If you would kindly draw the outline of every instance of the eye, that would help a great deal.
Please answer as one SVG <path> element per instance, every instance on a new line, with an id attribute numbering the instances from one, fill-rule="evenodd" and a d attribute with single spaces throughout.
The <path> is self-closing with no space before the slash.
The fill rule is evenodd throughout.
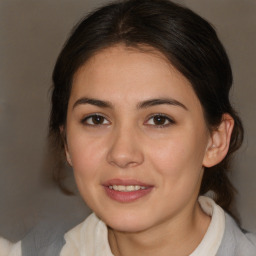
<path id="1" fill-rule="evenodd" d="M 155 126 L 162 128 L 162 127 L 166 127 L 170 125 L 175 123 L 171 118 L 163 114 L 156 114 L 152 116 L 147 120 L 146 125 Z"/>
<path id="2" fill-rule="evenodd" d="M 111 123 L 103 116 L 98 114 L 94 114 L 89 116 L 88 116 L 83 119 L 82 122 L 82 123 L 86 125 L 92 126 L 107 125 Z"/>

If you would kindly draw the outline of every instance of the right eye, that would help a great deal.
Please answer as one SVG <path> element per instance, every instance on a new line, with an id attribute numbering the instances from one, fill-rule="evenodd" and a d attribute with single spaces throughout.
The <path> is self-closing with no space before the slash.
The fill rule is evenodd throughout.
<path id="1" fill-rule="evenodd" d="M 82 120 L 82 123 L 86 125 L 93 126 L 107 125 L 111 123 L 103 116 L 98 114 L 92 114 L 94 115 L 90 115 L 86 117 Z"/>

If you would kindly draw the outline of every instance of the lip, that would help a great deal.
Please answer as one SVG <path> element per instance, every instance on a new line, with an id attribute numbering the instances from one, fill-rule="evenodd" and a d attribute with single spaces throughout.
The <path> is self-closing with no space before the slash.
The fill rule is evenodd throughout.
<path id="1" fill-rule="evenodd" d="M 111 179 L 104 183 L 103 186 L 108 197 L 118 202 L 125 203 L 132 202 L 137 200 L 149 194 L 152 190 L 154 186 L 153 185 L 138 181 L 139 180 L 129 179 Z M 126 186 L 131 185 L 137 185 L 141 186 L 146 187 L 146 189 L 134 191 L 125 192 L 123 191 L 116 191 L 112 189 L 109 188 L 109 186 L 113 186 L 114 185 L 122 185 Z"/>
<path id="2" fill-rule="evenodd" d="M 128 186 L 129 185 L 137 185 L 147 187 L 153 187 L 153 185 L 145 183 L 142 182 L 134 179 L 112 179 L 110 180 L 109 180 L 103 183 L 103 186 L 107 186 L 120 185 Z"/>

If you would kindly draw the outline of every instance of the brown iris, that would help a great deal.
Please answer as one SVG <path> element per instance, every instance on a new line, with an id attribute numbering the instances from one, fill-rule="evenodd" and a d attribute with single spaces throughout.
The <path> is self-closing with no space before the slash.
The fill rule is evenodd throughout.
<path id="1" fill-rule="evenodd" d="M 153 119 L 155 125 L 164 125 L 166 121 L 167 118 L 165 116 L 157 115 L 158 116 L 154 116 Z"/>

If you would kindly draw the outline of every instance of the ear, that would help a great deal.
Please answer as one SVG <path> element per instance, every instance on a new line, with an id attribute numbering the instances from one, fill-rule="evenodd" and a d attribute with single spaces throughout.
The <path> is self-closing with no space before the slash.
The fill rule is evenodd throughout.
<path id="1" fill-rule="evenodd" d="M 59 127 L 61 136 L 63 141 L 65 152 L 66 155 L 66 159 L 70 166 L 72 166 L 72 162 L 71 157 L 69 152 L 66 138 L 66 133 L 65 128 L 63 125 Z"/>
<path id="2" fill-rule="evenodd" d="M 232 132 L 234 125 L 234 119 L 228 114 L 223 114 L 221 123 L 220 124 L 216 129 L 212 131 L 210 138 L 209 143 L 207 147 L 203 162 L 203 166 L 206 167 L 211 167 L 221 162 L 225 157 L 229 149 L 229 146 Z"/>

